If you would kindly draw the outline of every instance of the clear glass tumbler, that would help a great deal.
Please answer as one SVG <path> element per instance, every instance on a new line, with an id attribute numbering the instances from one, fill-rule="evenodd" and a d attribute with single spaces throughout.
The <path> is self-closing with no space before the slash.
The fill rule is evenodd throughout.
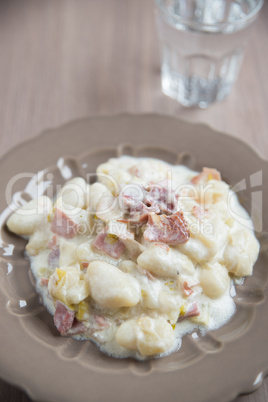
<path id="1" fill-rule="evenodd" d="M 185 106 L 197 106 L 205 108 L 214 102 L 223 100 L 230 92 L 237 79 L 243 59 L 246 44 L 257 16 L 265 0 L 155 0 L 156 6 L 156 21 L 161 45 L 162 61 L 162 89 L 165 94 L 175 99 Z"/>

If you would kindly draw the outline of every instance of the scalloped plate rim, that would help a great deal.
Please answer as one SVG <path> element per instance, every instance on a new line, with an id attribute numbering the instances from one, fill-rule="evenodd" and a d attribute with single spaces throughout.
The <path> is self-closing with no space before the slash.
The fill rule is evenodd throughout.
<path id="1" fill-rule="evenodd" d="M 242 142 L 252 153 L 252 151 L 264 162 L 268 162 L 268 158 L 264 157 L 257 148 L 246 140 L 229 133 L 214 129 L 211 125 L 206 123 L 190 122 L 186 120 L 175 116 L 171 114 L 151 113 L 142 113 L 120 112 L 122 113 L 111 114 L 107 114 L 83 116 L 79 118 L 75 119 L 53 126 L 44 129 L 38 134 L 31 138 L 22 141 L 15 145 L 0 157 L 0 164 L 7 158 L 15 151 L 20 148 L 30 143 L 37 141 L 41 137 L 46 135 L 52 132 L 69 127 L 83 121 L 94 119 L 107 119 L 125 117 L 135 118 L 150 117 L 156 117 L 173 119 L 180 122 L 194 126 L 201 126 L 210 130 L 217 134 L 217 135 L 226 136 L 233 140 L 237 142 Z"/>

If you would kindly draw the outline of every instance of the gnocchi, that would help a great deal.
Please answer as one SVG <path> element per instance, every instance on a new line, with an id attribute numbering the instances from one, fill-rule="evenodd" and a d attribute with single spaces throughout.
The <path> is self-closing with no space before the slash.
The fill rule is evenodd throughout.
<path id="1" fill-rule="evenodd" d="M 47 196 L 42 196 L 37 199 L 31 200 L 25 205 L 20 208 L 10 216 L 7 222 L 7 226 L 10 231 L 15 233 L 19 235 L 29 236 L 33 234 L 37 228 L 46 223 L 47 215 L 51 208 L 52 204 L 51 200 Z"/>
<path id="2" fill-rule="evenodd" d="M 140 296 L 140 289 L 138 281 L 130 275 L 121 271 L 121 270 L 106 262 L 94 261 L 89 264 L 86 274 L 86 278 L 89 284 L 91 291 L 92 298 L 101 306 L 109 308 L 129 307 L 134 306 L 139 302 Z"/>
<path id="3" fill-rule="evenodd" d="M 127 321 L 119 327 L 115 335 L 117 343 L 125 349 L 134 350 L 138 350 L 142 356 L 149 356 L 162 353 L 174 346 L 175 336 L 171 325 L 161 317 L 155 319 L 145 316 L 135 319 Z"/>
<path id="4" fill-rule="evenodd" d="M 187 256 L 181 253 L 177 250 L 169 247 L 164 247 L 160 244 L 154 244 L 148 247 L 144 252 L 140 254 L 137 260 L 138 265 L 142 268 L 147 270 L 156 275 L 162 277 L 177 277 L 181 273 L 186 272 L 191 275 L 194 274 L 195 270 L 194 264 L 192 262 Z"/>

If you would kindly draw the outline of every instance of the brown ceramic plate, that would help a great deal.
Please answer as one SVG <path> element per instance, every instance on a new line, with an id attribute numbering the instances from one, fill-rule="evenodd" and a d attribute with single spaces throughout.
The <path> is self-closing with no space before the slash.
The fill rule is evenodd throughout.
<path id="1" fill-rule="evenodd" d="M 0 160 L 0 183 L 1 233 L 0 298 L 1 327 L 0 334 L 0 377 L 25 389 L 31 398 L 41 401 L 69 402 L 100 401 L 134 402 L 138 401 L 171 402 L 178 400 L 182 402 L 228 402 L 240 393 L 255 390 L 268 370 L 268 299 L 267 279 L 268 273 L 268 212 L 253 209 L 254 220 L 258 228 L 258 237 L 261 243 L 261 253 L 254 269 L 254 275 L 246 280 L 243 286 L 238 286 L 236 298 L 237 312 L 225 326 L 204 336 L 197 332 L 184 337 L 181 349 L 168 357 L 141 362 L 129 359 L 121 360 L 110 358 L 100 353 L 95 345 L 89 342 L 80 342 L 59 336 L 52 323 L 52 318 L 41 305 L 34 289 L 29 269 L 29 263 L 24 257 L 25 241 L 7 232 L 5 221 L 10 212 L 5 194 L 6 187 L 11 178 L 15 178 L 9 190 L 17 200 L 33 196 L 32 192 L 49 181 L 59 185 L 73 176 L 94 172 L 97 165 L 111 157 L 127 154 L 160 158 L 171 163 L 183 163 L 197 170 L 205 166 L 215 167 L 222 172 L 223 178 L 232 185 L 240 182 L 244 188 L 239 194 L 243 204 L 251 212 L 251 201 L 259 191 L 263 191 L 263 200 L 268 200 L 268 161 L 263 160 L 251 147 L 235 138 L 214 131 L 207 126 L 189 124 L 172 117 L 156 115 L 121 115 L 112 117 L 86 118 L 46 132 L 42 135 L 15 148 Z M 29 174 L 27 180 L 20 176 L 21 172 Z M 39 175 L 30 180 L 30 174 L 40 172 Z"/>

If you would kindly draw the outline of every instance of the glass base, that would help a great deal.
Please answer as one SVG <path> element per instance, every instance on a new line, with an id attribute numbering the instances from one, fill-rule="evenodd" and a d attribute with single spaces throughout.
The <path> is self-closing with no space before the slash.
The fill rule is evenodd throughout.
<path id="1" fill-rule="evenodd" d="M 233 84 L 219 78 L 215 78 L 211 80 L 202 77 L 192 76 L 190 77 L 164 71 L 162 73 L 162 90 L 164 94 L 176 100 L 185 107 L 192 107 L 196 106 L 204 109 L 213 103 L 224 100 L 228 96 L 231 91 Z"/>

